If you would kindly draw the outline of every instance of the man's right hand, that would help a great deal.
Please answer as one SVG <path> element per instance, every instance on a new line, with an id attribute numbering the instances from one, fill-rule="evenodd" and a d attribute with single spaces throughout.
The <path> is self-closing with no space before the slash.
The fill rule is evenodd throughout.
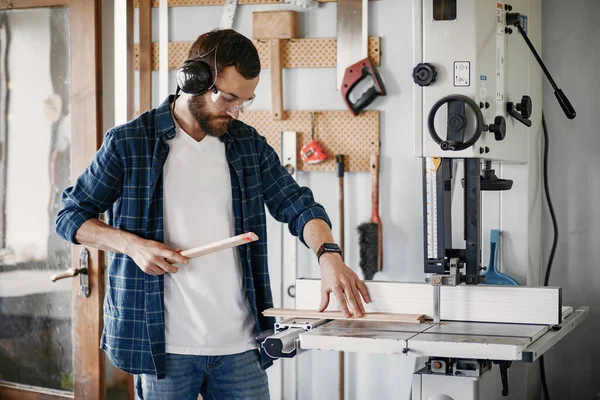
<path id="1" fill-rule="evenodd" d="M 150 275 L 162 275 L 166 272 L 171 273 L 175 273 L 179 270 L 171 263 L 187 264 L 189 259 L 180 254 L 180 249 L 174 250 L 162 243 L 137 237 L 128 244 L 128 250 L 126 254 L 131 257 L 141 270 Z"/>

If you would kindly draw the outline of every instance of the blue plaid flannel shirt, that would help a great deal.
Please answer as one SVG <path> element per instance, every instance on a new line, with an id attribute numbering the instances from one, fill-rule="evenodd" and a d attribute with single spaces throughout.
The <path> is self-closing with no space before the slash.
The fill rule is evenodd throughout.
<path id="1" fill-rule="evenodd" d="M 75 233 L 85 221 L 106 212 L 106 223 L 147 239 L 163 242 L 163 196 L 162 169 L 169 152 L 168 141 L 176 135 L 169 105 L 173 100 L 171 96 L 157 108 L 144 113 L 126 124 L 109 130 L 106 134 L 102 145 L 89 166 L 73 185 L 65 190 L 62 197 L 62 208 L 56 219 L 56 232 L 64 239 L 76 244 Z M 290 232 L 306 244 L 302 237 L 303 228 L 310 219 L 320 218 L 331 224 L 323 207 L 315 202 L 311 190 L 298 185 L 282 165 L 275 151 L 255 129 L 239 121 L 233 121 L 229 130 L 220 140 L 225 143 L 227 159 L 230 167 L 236 234 L 252 231 L 258 235 L 259 241 L 238 247 L 242 264 L 244 287 L 254 316 L 256 333 L 273 327 L 274 319 L 262 316 L 262 310 L 273 307 L 268 268 L 265 204 L 275 219 L 288 224 Z M 128 373 L 157 375 L 160 380 L 165 374 L 164 276 L 151 276 L 140 270 L 131 258 L 125 255 L 109 253 L 106 293 L 103 306 L 104 326 L 100 345 L 115 366 Z M 262 358 L 264 369 L 273 363 L 263 351 Z M 189 171 L 191 177 L 204 171 Z"/>

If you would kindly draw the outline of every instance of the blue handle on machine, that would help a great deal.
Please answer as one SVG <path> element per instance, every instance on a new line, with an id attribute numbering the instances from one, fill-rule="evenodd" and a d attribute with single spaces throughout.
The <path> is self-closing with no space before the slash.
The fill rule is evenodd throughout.
<path id="1" fill-rule="evenodd" d="M 497 269 L 498 259 L 498 248 L 500 236 L 500 231 L 496 229 L 492 229 L 490 233 L 490 257 L 489 264 L 487 269 L 483 274 L 486 278 L 486 284 L 503 285 L 519 285 L 518 281 L 511 277 L 498 271 Z"/>

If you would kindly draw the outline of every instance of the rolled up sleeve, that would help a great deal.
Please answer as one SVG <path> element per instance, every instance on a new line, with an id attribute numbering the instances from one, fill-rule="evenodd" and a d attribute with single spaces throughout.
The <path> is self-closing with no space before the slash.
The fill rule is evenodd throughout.
<path id="1" fill-rule="evenodd" d="M 274 150 L 266 141 L 264 137 L 257 135 L 258 147 L 260 154 L 260 167 L 263 190 L 263 197 L 271 215 L 279 222 L 287 223 L 291 234 L 298 237 L 302 244 L 308 247 L 302 235 L 306 224 L 311 220 L 317 218 L 324 219 L 331 229 L 331 222 L 323 206 L 315 201 L 312 191 L 307 187 L 301 187 L 282 165 L 278 156 Z"/>

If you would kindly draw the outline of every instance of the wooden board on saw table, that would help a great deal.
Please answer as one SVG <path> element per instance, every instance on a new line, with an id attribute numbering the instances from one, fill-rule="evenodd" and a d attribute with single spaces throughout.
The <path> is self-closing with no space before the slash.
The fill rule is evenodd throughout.
<path id="1" fill-rule="evenodd" d="M 361 318 L 355 317 L 348 318 L 340 311 L 329 311 L 319 312 L 315 310 L 305 309 L 280 309 L 272 308 L 264 311 L 262 315 L 274 317 L 284 317 L 307 318 L 341 320 L 350 320 L 380 322 L 392 322 L 413 323 L 418 324 L 424 322 L 424 315 L 412 314 L 382 313 L 384 312 L 371 312 L 365 313 Z"/>

